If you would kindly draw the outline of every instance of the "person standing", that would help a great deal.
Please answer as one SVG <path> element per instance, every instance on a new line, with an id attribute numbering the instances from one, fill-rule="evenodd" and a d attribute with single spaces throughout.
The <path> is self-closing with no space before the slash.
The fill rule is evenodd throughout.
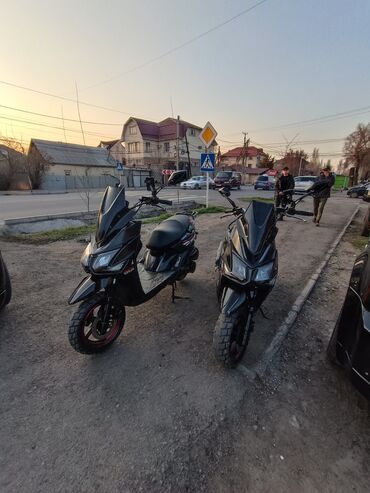
<path id="1" fill-rule="evenodd" d="M 314 213 L 313 222 L 316 223 L 316 226 L 319 227 L 323 211 L 327 201 L 330 196 L 331 188 L 334 184 L 335 178 L 331 173 L 329 168 L 324 168 L 317 179 L 315 183 L 327 183 L 327 187 L 320 191 L 314 194 L 313 198 L 314 208 Z"/>
<path id="2" fill-rule="evenodd" d="M 276 207 L 281 207 L 279 206 L 285 207 L 287 203 L 287 200 L 292 198 L 292 193 L 288 194 L 284 194 L 285 191 L 294 189 L 295 184 L 293 176 L 289 173 L 289 169 L 286 165 L 282 170 L 281 176 L 277 179 L 275 187 L 276 189 Z"/>

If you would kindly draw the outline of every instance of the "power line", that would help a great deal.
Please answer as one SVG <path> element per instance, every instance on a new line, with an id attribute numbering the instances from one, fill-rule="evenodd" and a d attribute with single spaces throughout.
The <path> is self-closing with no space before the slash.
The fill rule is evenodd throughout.
<path id="1" fill-rule="evenodd" d="M 180 44 L 163 53 L 148 60 L 128 70 L 114 76 L 110 78 L 92 85 L 83 89 L 90 89 L 108 83 L 121 77 L 141 69 L 148 65 L 160 60 L 181 49 L 195 42 L 211 33 L 232 22 L 238 18 L 248 13 L 259 6 L 268 1 L 269 0 L 260 0 L 260 1 L 242 11 L 226 20 L 207 30 Z"/>
<path id="2" fill-rule="evenodd" d="M 29 114 L 60 120 L 80 123 L 78 119 L 65 118 L 53 115 L 40 113 L 29 111 L 19 108 L 12 107 L 3 105 L 0 104 L 0 107 L 3 108 L 11 110 Z M 122 123 L 114 123 L 100 122 L 84 121 L 83 119 L 82 123 L 85 124 L 91 124 L 105 126 L 123 126 Z"/>
<path id="3" fill-rule="evenodd" d="M 0 84 L 1 84 L 20 89 L 34 93 L 62 100 L 74 103 L 76 103 L 76 99 L 65 97 L 47 92 L 39 90 L 16 84 L 6 81 L 0 80 Z M 104 110 L 106 111 L 115 112 L 120 114 L 131 115 L 131 113 L 107 107 L 101 106 L 81 101 L 78 104 Z"/>
<path id="4" fill-rule="evenodd" d="M 255 133 L 263 131 L 271 130 L 275 130 L 283 128 L 301 126 L 309 125 L 315 123 L 324 123 L 340 119 L 358 115 L 365 114 L 370 112 L 370 106 L 366 106 L 364 107 L 355 109 L 333 114 L 305 120 L 298 121 L 280 125 L 279 126 L 269 127 L 252 130 L 250 131 Z"/>
<path id="5" fill-rule="evenodd" d="M 10 122 L 26 123 L 30 125 L 32 125 L 50 128 L 59 130 L 63 131 L 65 130 L 71 132 L 77 133 L 81 134 L 81 131 L 76 129 L 66 128 L 55 126 L 41 122 L 37 122 L 33 121 L 14 118 L 9 118 L 8 116 L 4 115 L 0 115 L 0 119 L 5 120 L 12 121 Z M 88 135 L 109 138 L 110 140 L 114 140 L 115 138 L 114 137 L 95 132 L 84 132 Z"/>

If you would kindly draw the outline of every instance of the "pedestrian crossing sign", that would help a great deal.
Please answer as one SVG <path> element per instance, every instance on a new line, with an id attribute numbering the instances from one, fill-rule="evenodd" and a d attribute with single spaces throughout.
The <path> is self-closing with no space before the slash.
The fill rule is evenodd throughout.
<path id="1" fill-rule="evenodd" d="M 206 172 L 213 172 L 215 169 L 215 154 L 213 153 L 201 153 L 201 171 Z"/>

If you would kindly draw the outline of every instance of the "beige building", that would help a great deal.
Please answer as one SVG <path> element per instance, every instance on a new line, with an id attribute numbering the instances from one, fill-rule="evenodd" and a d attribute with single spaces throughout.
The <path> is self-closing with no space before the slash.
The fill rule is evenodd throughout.
<path id="1" fill-rule="evenodd" d="M 45 173 L 42 179 L 41 188 L 51 190 L 62 190 L 84 188 L 102 188 L 116 181 L 111 177 L 117 175 L 116 170 L 117 163 L 109 154 L 108 150 L 104 148 L 35 139 L 32 139 L 30 145 L 27 157 L 45 165 Z"/>
<path id="2" fill-rule="evenodd" d="M 204 150 L 204 146 L 199 137 L 202 128 L 196 125 L 180 120 L 178 121 L 173 118 L 167 118 L 159 123 L 136 118 L 131 116 L 124 125 L 121 138 L 124 143 L 126 151 L 126 165 L 129 167 L 135 167 L 165 169 L 174 169 L 176 164 L 177 152 L 177 136 L 178 134 L 179 154 L 179 163 L 181 169 L 186 168 L 189 160 L 192 168 L 199 168 L 200 162 L 200 155 Z M 210 149 L 213 153 L 216 142 L 214 142 Z"/>

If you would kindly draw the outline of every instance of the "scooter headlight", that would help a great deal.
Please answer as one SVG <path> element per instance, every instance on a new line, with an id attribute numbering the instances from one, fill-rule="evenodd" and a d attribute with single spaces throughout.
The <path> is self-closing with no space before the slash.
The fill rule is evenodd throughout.
<path id="1" fill-rule="evenodd" d="M 92 264 L 92 269 L 97 272 L 107 270 L 108 267 L 111 261 L 117 253 L 118 253 L 119 249 L 108 252 L 104 253 L 103 253 L 97 256 L 94 260 Z"/>
<path id="2" fill-rule="evenodd" d="M 266 264 L 259 267 L 256 271 L 255 278 L 253 279 L 257 282 L 263 282 L 271 280 L 273 278 L 274 268 L 274 262 L 271 262 Z"/>
<path id="3" fill-rule="evenodd" d="M 247 276 L 246 272 L 247 268 L 246 264 L 236 255 L 234 253 L 232 256 L 232 272 L 235 277 L 242 281 L 245 281 Z"/>
<path id="4" fill-rule="evenodd" d="M 88 267 L 89 263 L 89 259 L 91 254 L 91 243 L 89 243 L 83 253 L 80 260 L 83 267 Z"/>

